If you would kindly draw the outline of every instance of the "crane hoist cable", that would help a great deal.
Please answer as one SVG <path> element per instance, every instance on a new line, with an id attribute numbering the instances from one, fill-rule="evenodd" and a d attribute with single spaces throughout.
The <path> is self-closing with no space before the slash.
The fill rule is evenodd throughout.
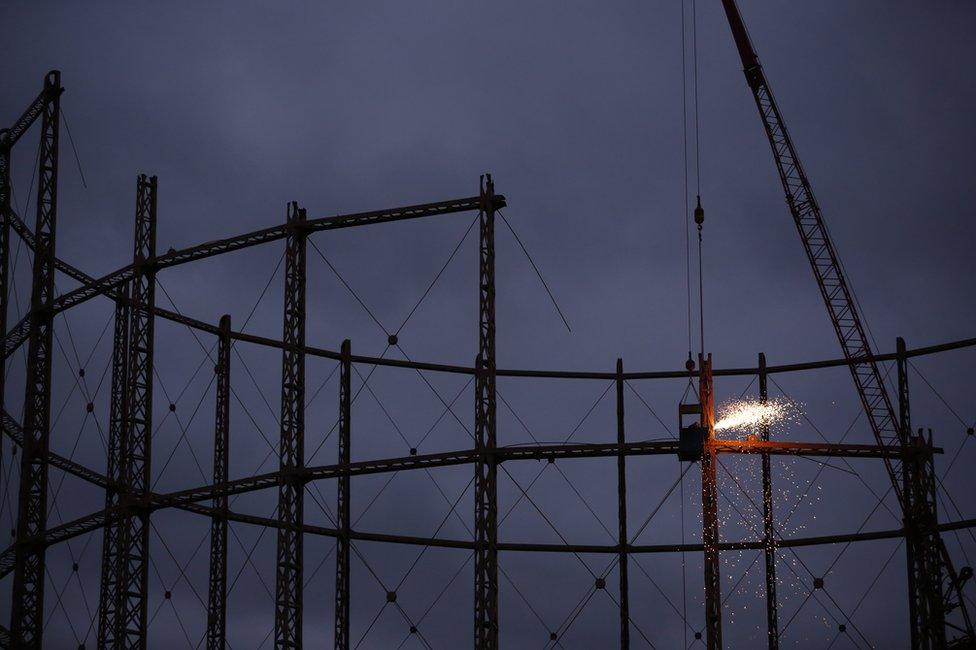
<path id="1" fill-rule="evenodd" d="M 682 89 L 682 123 L 683 145 L 683 173 L 684 185 L 682 222 L 684 226 L 685 238 L 687 314 L 688 355 L 685 368 L 689 371 L 689 382 L 691 382 L 691 374 L 694 369 L 694 362 L 692 354 L 693 321 L 692 314 L 690 223 L 688 217 L 690 209 L 689 200 L 689 185 L 688 162 L 687 76 L 686 49 L 685 2 L 682 0 L 680 9 L 681 15 L 681 67 Z"/>
<path id="2" fill-rule="evenodd" d="M 689 393 L 694 393 L 695 362 L 692 355 L 693 336 L 691 270 L 690 202 L 689 171 L 688 92 L 686 1 L 682 0 L 680 9 L 681 15 L 681 53 L 683 152 L 684 204 L 683 219 L 685 234 L 688 353 L 686 367 L 688 374 L 688 384 L 680 402 L 684 402 Z M 696 204 L 693 215 L 698 231 L 698 281 L 700 351 L 704 354 L 703 280 L 702 269 L 702 225 L 704 221 L 704 211 L 701 205 L 700 142 L 698 99 L 697 22 L 696 0 L 691 0 L 694 89 L 694 131 Z M 687 623 L 687 584 L 685 559 L 682 555 L 682 618 Z M 678 476 L 681 487 L 681 541 L 685 541 L 683 472 Z M 683 628 L 684 646 L 688 647 L 687 624 Z"/>
<path id="3" fill-rule="evenodd" d="M 703 266 L 702 254 L 703 250 L 702 231 L 704 219 L 704 212 L 701 202 L 700 128 L 698 76 L 697 27 L 697 11 L 696 0 L 691 0 L 691 30 L 693 102 L 694 117 L 692 127 L 694 131 L 696 204 L 693 215 L 698 235 L 698 271 L 699 351 L 704 353 Z M 685 220 L 688 216 L 690 211 L 689 163 L 688 104 L 687 28 L 685 17 L 686 4 L 683 0 L 681 8 L 682 80 L 682 90 L 684 162 L 684 192 Z M 690 381 L 694 366 L 692 351 L 692 320 L 690 224 L 686 222 L 686 274 L 688 333 L 688 357 L 686 364 Z"/>
<path id="4" fill-rule="evenodd" d="M 699 76 L 697 38 L 697 0 L 691 0 L 692 14 L 691 28 L 692 32 L 692 38 L 694 109 L 695 174 L 696 188 L 696 207 L 694 213 L 694 219 L 697 226 L 698 236 L 699 292 L 699 317 L 700 353 L 705 354 L 704 333 L 703 275 L 702 270 L 702 227 L 704 220 L 704 211 L 701 204 L 701 163 L 699 100 Z"/>
<path id="5" fill-rule="evenodd" d="M 687 317 L 688 354 L 685 366 L 688 372 L 688 384 L 679 403 L 683 403 L 688 394 L 692 390 L 695 364 L 692 354 L 693 323 L 692 317 L 691 262 L 690 226 L 688 219 L 689 207 L 688 138 L 687 81 L 685 0 L 681 0 L 680 6 L 682 105 L 683 165 L 683 202 L 682 221 L 685 234 L 685 249 Z M 686 559 L 683 553 L 681 559 L 682 603 L 682 619 L 687 621 L 687 591 Z M 685 543 L 684 475 L 679 465 L 679 481 L 681 488 L 680 508 L 681 528 L 681 543 Z M 687 625 L 683 625 L 684 647 L 688 647 Z"/>
<path id="6" fill-rule="evenodd" d="M 704 310 L 703 287 L 703 272 L 702 255 L 703 239 L 702 235 L 704 218 L 704 211 L 701 204 L 701 196 L 697 195 L 697 203 L 694 212 L 694 220 L 697 226 L 698 242 L 699 288 L 699 316 L 700 350 L 703 355 L 705 348 L 704 341 Z"/>

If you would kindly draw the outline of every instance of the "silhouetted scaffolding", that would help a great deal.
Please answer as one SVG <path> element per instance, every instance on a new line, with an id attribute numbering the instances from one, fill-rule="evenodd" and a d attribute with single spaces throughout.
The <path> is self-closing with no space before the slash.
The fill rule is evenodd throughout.
<path id="1" fill-rule="evenodd" d="M 761 354 L 755 368 L 712 369 L 710 356 L 700 358 L 695 370 L 626 373 L 621 359 L 613 372 L 523 370 L 497 368 L 495 333 L 495 217 L 507 200 L 495 191 L 491 175 L 482 176 L 477 196 L 311 220 L 297 203 L 289 204 L 285 224 L 161 254 L 156 253 L 157 179 L 141 175 L 137 180 L 133 263 L 96 279 L 55 256 L 59 121 L 60 75 L 55 70 L 46 76 L 43 90 L 13 127 L 0 133 L 0 324 L 5 332 L 3 360 L 27 343 L 25 411 L 22 423 L 3 410 L 3 432 L 22 450 L 16 541 L 0 555 L 0 577 L 14 573 L 10 628 L 0 633 L 1 647 L 41 648 L 43 626 L 45 553 L 53 545 L 102 529 L 103 540 L 97 633 L 99 648 L 146 648 L 148 633 L 149 530 L 154 512 L 177 508 L 211 520 L 206 639 L 207 649 L 227 648 L 227 525 L 233 521 L 271 528 L 277 532 L 274 607 L 274 645 L 278 648 L 302 648 L 303 540 L 307 534 L 336 538 L 334 647 L 350 648 L 350 562 L 356 541 L 464 549 L 474 554 L 474 647 L 499 648 L 499 552 L 604 553 L 618 564 L 619 648 L 629 648 L 632 624 L 627 562 L 635 554 L 702 552 L 705 560 L 705 609 L 694 628 L 710 649 L 722 647 L 722 610 L 717 560 L 721 551 L 757 549 L 765 556 L 768 647 L 779 647 L 775 556 L 779 549 L 890 538 L 907 538 L 910 548 L 932 553 L 918 519 L 905 512 L 905 528 L 825 536 L 782 538 L 774 520 L 770 456 L 791 456 L 890 459 L 891 446 L 770 441 L 767 429 L 759 439 L 725 440 L 714 436 L 713 376 L 757 376 L 761 400 L 767 400 L 767 378 L 772 374 L 852 365 L 850 358 L 772 367 Z M 314 233 L 464 212 L 479 213 L 479 319 L 477 356 L 470 367 L 353 354 L 349 339 L 336 352 L 306 342 L 306 244 Z M 703 543 L 640 545 L 627 530 L 627 458 L 679 454 L 679 440 L 628 441 L 624 415 L 626 382 L 653 379 L 698 379 L 700 425 L 708 432 L 701 449 Z M 356 365 L 459 374 L 472 378 L 475 386 L 474 447 L 457 451 L 352 461 L 351 448 L 355 443 L 352 380 Z M 173 492 L 155 492 L 151 481 L 154 339 L 155 319 L 165 319 L 212 338 L 216 346 L 216 407 L 212 483 Z M 618 532 L 615 545 L 507 542 L 498 539 L 498 475 L 506 463 L 529 459 L 549 461 L 601 457 L 617 459 Z M 52 331 L 55 316 L 97 297 L 109 298 L 115 308 L 106 471 L 105 475 L 50 450 Z M 285 240 L 283 334 L 275 339 L 233 330 L 229 314 L 216 325 L 155 305 L 156 274 L 164 269 L 279 240 Z M 474 471 L 474 528 L 472 540 L 409 536 L 354 530 L 350 515 L 351 477 L 472 464 Z M 496 382 L 499 377 L 552 378 L 613 381 L 616 393 L 616 441 L 606 443 L 528 444 L 501 448 L 497 442 Z M 282 369 L 277 471 L 234 479 L 229 476 L 231 348 L 238 341 L 282 351 Z M 761 540 L 721 541 L 716 508 L 716 462 L 720 454 L 761 455 L 763 528 Z M 338 458 L 332 465 L 305 465 L 305 361 L 308 356 L 336 360 L 340 368 Z M 895 354 L 874 355 L 871 361 L 897 361 L 900 426 L 913 443 L 896 450 L 912 481 L 923 480 L 934 509 L 935 483 L 932 440 L 911 433 L 907 359 L 976 345 L 976 338 L 909 350 L 899 338 Z M 41 134 L 36 226 L 32 231 L 10 205 L 10 151 L 28 128 L 39 118 Z M 48 527 L 47 475 L 50 466 L 105 490 L 105 508 L 57 526 Z M 921 607 L 945 630 L 973 633 L 965 608 L 952 601 L 957 590 L 944 591 L 940 575 L 919 582 L 910 570 L 909 595 L 913 618 Z M 7 328 L 11 228 L 34 252 L 30 311 L 21 322 Z M 336 527 L 309 525 L 302 519 L 305 486 L 324 479 L 337 481 Z M 227 497 L 274 488 L 278 494 L 276 515 L 267 519 L 230 510 Z M 56 271 L 81 284 L 59 297 L 53 290 Z M 938 523 L 938 532 L 976 526 L 972 519 Z M 608 590 L 605 573 L 595 578 L 592 590 Z M 560 630 L 550 631 L 550 643 L 559 644 Z M 814 588 L 823 588 L 822 578 L 814 577 Z"/>

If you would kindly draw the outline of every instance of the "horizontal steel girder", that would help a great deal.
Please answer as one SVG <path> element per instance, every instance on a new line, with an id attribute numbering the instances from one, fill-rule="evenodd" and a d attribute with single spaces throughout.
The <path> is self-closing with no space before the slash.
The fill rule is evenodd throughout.
<path id="1" fill-rule="evenodd" d="M 619 444 L 535 445 L 498 449 L 496 453 L 500 461 L 523 460 L 564 460 L 576 458 L 615 457 L 622 451 L 628 456 L 677 454 L 677 441 Z M 216 485 L 204 486 L 166 494 L 152 494 L 148 506 L 153 510 L 177 508 L 207 516 L 213 515 L 213 509 L 199 503 L 213 498 L 277 487 L 278 473 L 274 472 Z M 880 458 L 886 450 L 872 445 L 843 445 L 791 443 L 743 443 L 735 441 L 719 441 L 718 453 L 734 453 L 819 456 L 839 456 L 859 458 Z M 477 455 L 475 450 L 458 451 L 351 463 L 347 474 L 352 476 L 473 463 Z M 48 530 L 43 543 L 50 545 L 90 532 L 125 514 L 123 507 L 100 511 Z M 430 538 L 352 531 L 350 537 L 357 540 L 473 549 L 472 541 Z M 782 540 L 776 546 L 785 547 L 899 537 L 905 535 L 902 529 L 875 532 Z M 499 550 L 512 551 L 619 553 L 619 546 L 500 543 Z M 106 477 L 54 453 L 48 453 L 48 461 L 51 465 L 101 487 L 108 485 Z M 631 545 L 626 548 L 631 553 L 681 552 L 701 551 L 701 544 L 665 545 Z M 338 464 L 306 468 L 305 473 L 308 481 L 332 479 L 344 475 L 344 468 Z M 231 512 L 226 515 L 230 521 L 275 527 L 279 524 L 273 519 Z M 5 413 L 3 430 L 17 445 L 22 440 L 18 424 Z M 720 545 L 721 550 L 762 549 L 763 541 L 726 542 Z M 13 549 L 9 548 L 0 555 L 0 577 L 7 575 L 13 567 Z M 304 533 L 335 537 L 337 532 L 332 528 L 304 525 Z M 949 530 L 976 526 L 975 519 L 941 524 L 940 529 Z"/>

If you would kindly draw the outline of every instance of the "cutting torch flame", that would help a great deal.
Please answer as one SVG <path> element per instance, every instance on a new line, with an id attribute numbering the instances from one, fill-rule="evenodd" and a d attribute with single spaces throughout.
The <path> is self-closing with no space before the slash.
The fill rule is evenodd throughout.
<path id="1" fill-rule="evenodd" d="M 757 400 L 739 400 L 724 404 L 720 408 L 720 418 L 714 425 L 714 431 L 735 430 L 754 432 L 763 427 L 767 427 L 787 417 L 787 408 L 781 403 L 775 400 L 771 400 L 764 403 Z"/>

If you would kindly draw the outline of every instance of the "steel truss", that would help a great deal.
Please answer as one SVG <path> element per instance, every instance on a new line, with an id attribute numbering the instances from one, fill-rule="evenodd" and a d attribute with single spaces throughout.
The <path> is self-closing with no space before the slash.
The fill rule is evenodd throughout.
<path id="1" fill-rule="evenodd" d="M 11 270 L 9 261 L 10 247 L 10 204 L 11 198 L 9 130 L 3 128 L 0 132 L 0 327 L 6 333 L 8 308 L 7 299 L 9 287 L 9 274 Z M 5 413 L 6 375 L 5 359 L 0 364 L 0 413 Z M 4 627 L 0 627 L 0 647 L 10 647 L 9 631 Z M 0 440 L 0 467 L 3 467 L 3 444 Z"/>
<path id="2" fill-rule="evenodd" d="M 212 504 L 208 599 L 207 634 L 207 650 L 222 650 L 226 648 L 227 568 L 228 497 L 224 495 L 214 496 Z M 219 325 L 220 330 L 216 364 L 213 371 L 217 374 L 213 463 L 213 484 L 218 485 L 226 483 L 229 478 L 230 420 L 231 377 L 230 373 L 231 347 L 232 343 L 230 337 L 231 319 L 229 315 L 223 315 Z"/>
<path id="3" fill-rule="evenodd" d="M 10 143 L 41 113 L 41 142 L 39 151 L 38 184 L 34 257 L 30 313 L 27 317 L 29 344 L 26 379 L 26 390 L 15 552 L 15 562 L 10 635 L 14 643 L 23 648 L 40 648 L 43 630 L 45 567 L 45 547 L 36 541 L 45 535 L 47 525 L 48 467 L 46 460 L 49 444 L 53 329 L 55 290 L 55 280 L 58 161 L 61 86 L 59 73 L 55 71 L 46 75 L 41 104 L 34 102 L 25 117 L 6 135 Z M 9 167 L 3 174 L 9 180 Z"/>
<path id="4" fill-rule="evenodd" d="M 125 412 L 127 401 L 127 364 L 129 351 L 128 342 L 130 323 L 128 301 L 117 300 L 115 307 L 110 403 L 105 489 L 106 510 L 117 508 L 121 503 L 118 487 L 122 484 L 120 468 L 122 463 L 121 455 L 126 421 Z M 100 648 L 115 648 L 117 644 L 119 601 L 119 560 L 124 554 L 120 539 L 122 522 L 117 522 L 104 526 L 103 537 L 99 612 L 98 643 Z"/>
<path id="5" fill-rule="evenodd" d="M 9 234 L 11 227 L 35 252 L 31 312 L 6 333 L 3 359 L 29 341 L 27 399 L 23 426 L 7 413 L 0 398 L 3 433 L 23 450 L 17 541 L 0 554 L 0 577 L 14 573 L 14 602 L 10 632 L 0 627 L 0 647 L 41 647 L 45 548 L 102 528 L 103 542 L 98 621 L 99 648 L 146 648 L 148 633 L 146 618 L 149 520 L 153 511 L 174 508 L 210 518 L 211 534 L 206 643 L 208 650 L 226 647 L 228 522 L 277 529 L 274 635 L 276 648 L 302 647 L 303 538 L 306 534 L 336 538 L 335 648 L 350 648 L 350 563 L 354 540 L 470 550 L 474 557 L 474 644 L 478 649 L 499 647 L 498 584 L 499 552 L 601 553 L 616 557 L 619 568 L 619 646 L 628 649 L 631 630 L 628 565 L 633 554 L 697 552 L 705 556 L 706 608 L 702 620 L 709 647 L 721 647 L 721 606 L 718 560 L 721 551 L 757 549 L 766 557 L 768 646 L 779 647 L 775 586 L 775 553 L 779 549 L 876 539 L 907 538 L 913 630 L 930 630 L 930 641 L 912 640 L 917 647 L 938 647 L 943 613 L 957 608 L 958 578 L 934 571 L 920 578 L 918 565 L 947 566 L 948 557 L 918 559 L 917 553 L 941 553 L 945 548 L 933 543 L 941 531 L 973 527 L 976 521 L 938 522 L 935 506 L 934 455 L 943 451 L 911 431 L 907 360 L 915 356 L 976 345 L 976 338 L 909 351 L 900 339 L 895 354 L 866 354 L 805 364 L 769 366 L 761 354 L 757 368 L 712 369 L 710 356 L 699 359 L 702 425 L 712 430 L 713 376 L 759 375 L 760 398 L 766 400 L 768 374 L 837 366 L 858 367 L 894 358 L 899 368 L 899 436 L 912 440 L 898 449 L 904 476 L 903 490 L 925 500 L 916 516 L 910 510 L 901 529 L 787 539 L 776 537 L 772 514 L 771 455 L 793 455 L 891 460 L 891 445 L 770 442 L 767 430 L 758 440 L 736 441 L 708 437 L 702 463 L 704 524 L 702 544 L 635 545 L 627 535 L 626 457 L 677 454 L 677 441 L 637 441 L 625 431 L 625 383 L 632 380 L 688 377 L 687 371 L 625 372 L 620 359 L 613 373 L 496 368 L 494 213 L 506 203 L 486 175 L 476 197 L 309 220 L 296 203 L 289 204 L 286 224 L 156 256 L 156 178 L 138 177 L 134 263 L 97 279 L 55 257 L 59 76 L 51 72 L 40 95 L 11 129 L 0 133 L 0 324 L 6 326 Z M 479 214 L 479 350 L 473 366 L 437 364 L 353 355 L 347 339 L 338 351 L 308 346 L 305 339 L 306 239 L 313 232 L 478 210 Z M 475 435 L 473 449 L 353 462 L 351 454 L 351 379 L 354 363 L 471 375 L 475 380 Z M 217 337 L 213 483 L 167 493 L 150 490 L 152 404 L 153 329 L 157 316 Z M 617 461 L 618 531 L 614 545 L 515 543 L 498 540 L 497 471 L 502 463 L 603 457 Z M 53 315 L 99 296 L 110 298 L 115 307 L 107 469 L 104 475 L 48 450 Z M 286 240 L 283 336 L 278 340 L 233 331 L 228 315 L 216 326 L 154 305 L 155 273 L 165 268 L 278 240 Z M 474 539 L 431 538 L 353 530 L 350 517 L 351 480 L 354 476 L 470 464 L 475 474 Z M 616 388 L 616 442 L 600 444 L 498 446 L 495 384 L 498 376 L 613 380 Z M 238 341 L 282 350 L 281 423 L 278 470 L 236 479 L 229 478 L 231 348 Z M 762 458 L 764 528 L 761 540 L 721 541 L 717 515 L 717 460 L 721 454 L 758 454 Z M 304 455 L 305 356 L 335 359 L 340 365 L 338 458 L 336 464 L 306 467 Z M 10 209 L 9 150 L 39 116 L 41 120 L 40 188 L 36 226 L 33 231 Z M 46 525 L 46 479 L 49 465 L 105 490 L 104 509 L 48 529 Z M 305 524 L 302 497 L 308 482 L 337 480 L 336 528 Z M 278 511 L 271 519 L 235 512 L 228 507 L 229 496 L 270 489 L 278 490 Z M 58 299 L 53 291 L 55 270 L 82 284 Z"/>
<path id="6" fill-rule="evenodd" d="M 617 456 L 618 538 L 619 607 L 620 629 L 619 637 L 621 650 L 627 650 L 630 646 L 629 579 L 628 547 L 630 538 L 627 533 L 626 459 L 625 403 L 623 371 L 623 360 L 618 358 L 616 368 L 615 392 L 616 396 L 617 438 L 618 452 Z"/>
<path id="7" fill-rule="evenodd" d="M 350 599 L 351 515 L 350 474 L 347 472 L 338 478 L 337 491 L 337 532 L 335 606 L 335 650 L 347 650 L 350 646 Z M 351 461 L 351 343 L 348 339 L 343 341 L 341 349 L 342 359 L 340 363 L 340 391 L 338 461 L 339 467 L 348 468 Z"/>
<path id="8" fill-rule="evenodd" d="M 304 460 L 305 355 L 302 349 L 305 343 L 306 292 L 306 211 L 293 202 L 289 206 L 285 266 L 284 313 L 282 369 L 278 488 L 278 519 L 281 525 L 278 529 L 274 642 L 276 648 L 302 648 L 303 537 L 302 533 L 305 483 Z"/>
<path id="9" fill-rule="evenodd" d="M 152 261 L 155 256 L 156 230 L 157 178 L 140 175 L 137 181 L 136 211 L 133 266 L 136 270 L 131 281 L 132 310 L 129 316 L 128 356 L 123 433 L 119 465 L 120 509 L 124 514 L 119 526 L 117 554 L 113 557 L 117 594 L 107 596 L 116 602 L 114 626 L 115 644 L 121 648 L 145 649 L 147 640 L 148 606 L 151 468 L 153 391 L 154 318 L 149 307 L 155 304 L 155 270 Z"/>
<path id="10" fill-rule="evenodd" d="M 475 451 L 475 630 L 476 648 L 492 650 L 498 648 L 498 570 L 497 547 L 497 491 L 495 353 L 495 255 L 494 232 L 495 200 L 493 179 L 489 176 L 481 178 L 481 202 L 479 208 L 479 350 L 475 362 Z"/>

